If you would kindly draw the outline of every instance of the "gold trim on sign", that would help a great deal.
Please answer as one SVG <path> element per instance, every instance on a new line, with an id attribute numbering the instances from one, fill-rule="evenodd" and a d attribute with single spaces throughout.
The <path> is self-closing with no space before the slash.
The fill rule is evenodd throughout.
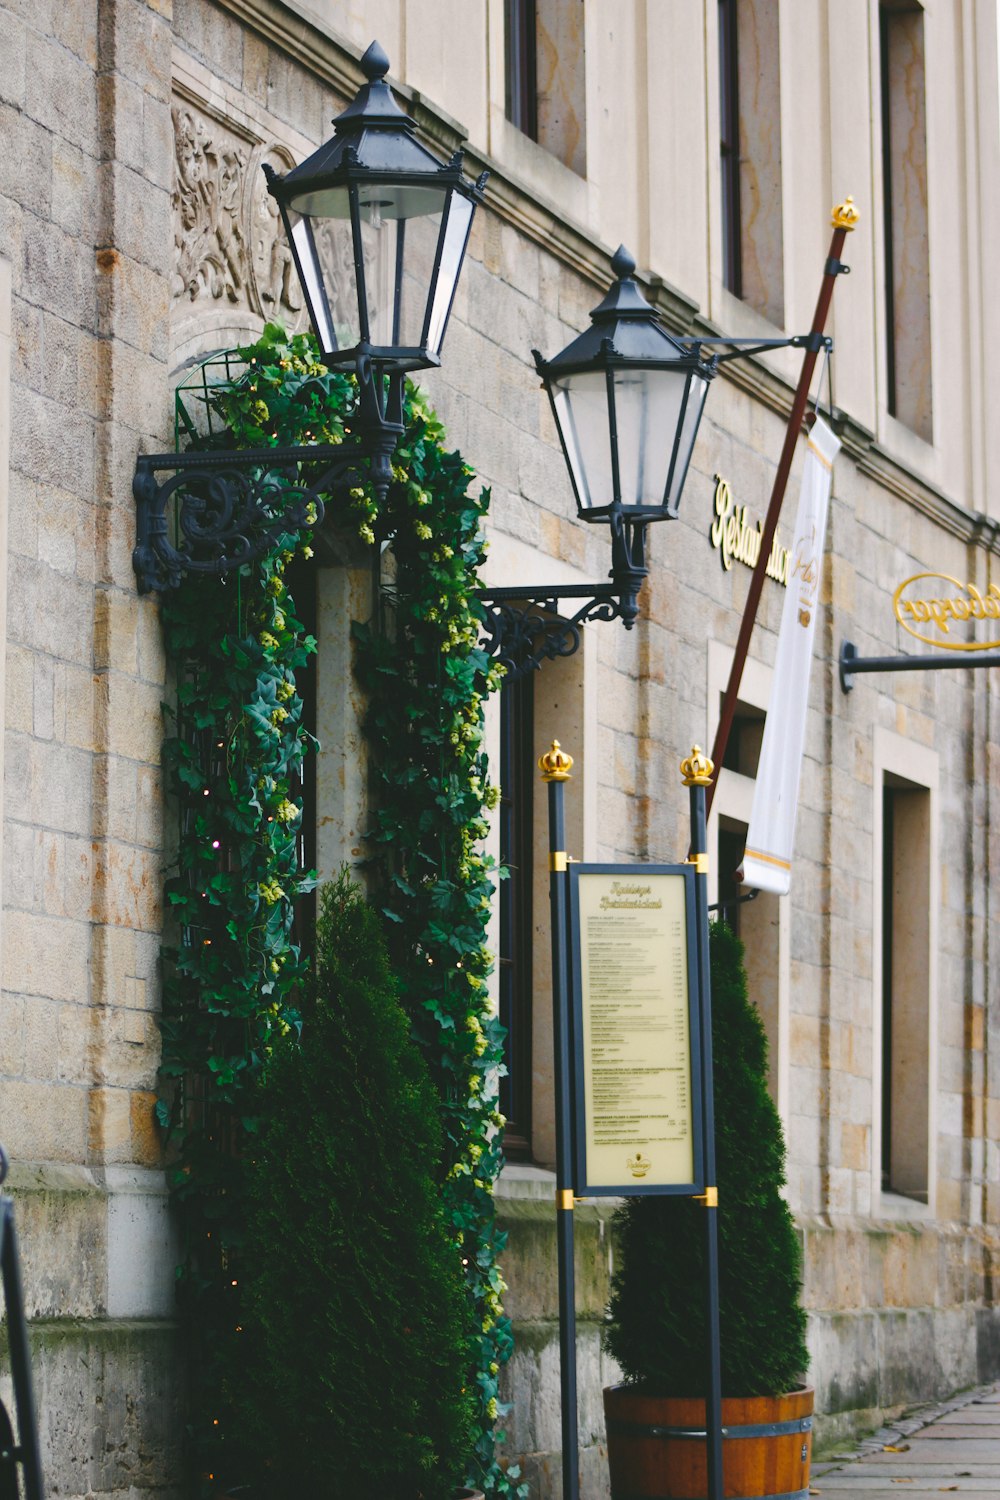
<path id="1" fill-rule="evenodd" d="M 952 641 L 941 638 L 950 634 L 951 622 L 956 624 L 986 620 L 994 622 L 994 629 L 1000 621 L 1000 584 L 991 583 L 984 594 L 972 581 L 964 583 L 952 575 L 930 571 L 909 576 L 897 586 L 893 595 L 893 613 L 899 624 L 916 639 L 924 644 L 950 651 L 971 652 L 997 649 L 1000 644 L 998 639 L 982 641 Z M 901 599 L 902 592 L 911 585 L 929 579 L 937 579 L 959 591 L 950 598 L 937 597 Z M 934 626 L 941 634 L 934 636 L 922 633 L 903 617 L 907 614 L 919 625 Z M 963 589 L 968 597 L 961 597 Z"/>
<path id="2" fill-rule="evenodd" d="M 778 857 L 755 850 L 747 846 L 744 851 L 745 856 L 766 863 L 774 865 L 786 870 L 791 870 L 791 863 Z"/>
<path id="3" fill-rule="evenodd" d="M 556 1190 L 556 1205 L 558 1210 L 573 1210 L 575 1202 L 574 1194 L 572 1189 Z"/>
<path id="4" fill-rule="evenodd" d="M 700 1202 L 707 1208 L 718 1208 L 718 1190 L 716 1186 L 707 1186 L 704 1193 L 693 1195 L 694 1201 Z"/>
<path id="5" fill-rule="evenodd" d="M 553 872 L 565 872 L 567 868 L 568 857 L 565 851 L 551 851 L 549 857 L 549 869 Z"/>
<path id="6" fill-rule="evenodd" d="M 821 463 L 828 471 L 832 473 L 833 464 L 823 453 L 817 445 L 810 439 L 807 444 L 808 448 L 813 452 Z"/>

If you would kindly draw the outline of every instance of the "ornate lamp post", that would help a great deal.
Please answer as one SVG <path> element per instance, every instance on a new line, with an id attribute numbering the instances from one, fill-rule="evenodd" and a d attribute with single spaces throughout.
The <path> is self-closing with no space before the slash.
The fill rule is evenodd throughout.
<path id="1" fill-rule="evenodd" d="M 357 443 L 351 444 L 139 456 L 133 483 L 137 509 L 137 540 L 133 560 L 141 592 L 176 587 L 187 571 L 223 574 L 264 553 L 279 534 L 323 513 L 322 495 L 368 478 L 383 495 L 391 479 L 391 458 L 402 432 L 402 384 L 406 372 L 438 364 L 475 209 L 483 196 L 486 173 L 474 185 L 462 175 L 461 152 L 444 164 L 416 140 L 414 123 L 397 107 L 385 78 L 390 60 L 375 42 L 360 61 L 366 80 L 351 105 L 334 120 L 334 137 L 284 177 L 265 165 L 269 191 L 278 202 L 324 362 L 331 368 L 354 372 L 358 380 Z M 168 518 L 175 511 L 179 544 L 170 541 Z"/>
<path id="2" fill-rule="evenodd" d="M 645 537 L 649 524 L 676 517 L 708 387 L 718 365 L 718 356 L 704 355 L 700 341 L 682 343 L 667 334 L 634 279 L 635 260 L 622 245 L 611 261 L 616 280 L 591 314 L 591 325 L 549 362 L 533 350 L 536 367 L 548 392 L 581 519 L 609 525 L 612 557 L 610 582 L 591 585 L 487 590 L 481 597 L 486 612 L 489 647 L 515 672 L 538 666 L 543 659 L 572 654 L 578 648 L 580 627 L 589 619 L 620 620 L 630 630 L 638 614 L 638 594 L 646 574 Z M 557 615 L 561 601 L 583 600 L 571 617 Z"/>

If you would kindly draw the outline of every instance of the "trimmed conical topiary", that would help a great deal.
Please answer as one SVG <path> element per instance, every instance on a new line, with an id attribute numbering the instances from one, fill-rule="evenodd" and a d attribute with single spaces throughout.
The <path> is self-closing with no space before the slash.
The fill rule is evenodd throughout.
<path id="1" fill-rule="evenodd" d="M 801 1251 L 791 1214 L 779 1191 L 784 1181 L 784 1143 L 779 1117 L 767 1089 L 767 1043 L 760 1017 L 748 998 L 741 943 L 726 925 L 716 922 L 711 929 L 711 958 L 720 1281 L 721 1365 L 724 1396 L 776 1395 L 793 1387 L 806 1369 L 805 1315 L 800 1306 Z M 667 1195 L 628 1199 L 617 1215 L 621 1263 L 613 1282 L 605 1344 L 622 1366 L 626 1381 L 661 1396 L 703 1396 L 708 1378 L 705 1302 L 705 1209 L 691 1200 Z"/>
<path id="2" fill-rule="evenodd" d="M 248 1169 L 248 1237 L 241 1255 L 244 1299 L 242 1357 L 229 1382 L 245 1472 L 251 1463 L 252 1493 L 343 1500 L 447 1500 L 464 1477 L 472 1416 L 465 1294 L 458 1252 L 443 1223 L 435 1172 L 441 1151 L 438 1100 L 396 997 L 379 920 L 344 874 L 322 893 L 315 996 L 306 1013 L 301 1045 L 290 1045 L 267 1066 L 261 1088 L 263 1122 L 259 1147 Z"/>

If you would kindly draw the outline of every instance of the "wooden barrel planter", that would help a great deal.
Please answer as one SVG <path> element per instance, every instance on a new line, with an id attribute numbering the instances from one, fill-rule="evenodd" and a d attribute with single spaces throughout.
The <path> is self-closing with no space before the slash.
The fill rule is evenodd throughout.
<path id="1" fill-rule="evenodd" d="M 668 1398 L 643 1395 L 631 1388 L 617 1385 L 604 1391 L 612 1500 L 704 1500 L 708 1493 L 704 1400 L 691 1398 Z M 775 1397 L 727 1398 L 722 1402 L 724 1494 L 727 1500 L 757 1500 L 761 1497 L 779 1497 L 783 1500 L 804 1500 L 808 1497 L 814 1391 L 809 1387 Z"/>

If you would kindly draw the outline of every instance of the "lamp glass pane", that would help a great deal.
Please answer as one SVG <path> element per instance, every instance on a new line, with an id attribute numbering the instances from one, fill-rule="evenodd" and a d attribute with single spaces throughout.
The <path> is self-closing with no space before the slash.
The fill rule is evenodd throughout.
<path id="1" fill-rule="evenodd" d="M 317 218 L 301 214 L 292 206 L 286 212 L 292 245 L 315 332 L 325 356 L 354 347 L 361 337 L 348 194 L 345 188 L 323 195 L 327 206 L 340 212 Z"/>
<path id="2" fill-rule="evenodd" d="M 312 221 L 290 209 L 286 213 L 289 237 L 312 324 L 324 355 L 331 355 L 342 347 L 350 347 L 355 342 L 358 319 L 349 226 L 347 226 L 346 243 L 337 246 L 331 225 L 326 221 L 319 221 L 319 233 L 314 233 Z M 345 275 L 333 275 L 333 268 L 346 252 L 349 257 L 346 269 L 349 288 L 344 285 Z M 344 305 L 353 315 L 353 319 L 344 316 Z"/>
<path id="3" fill-rule="evenodd" d="M 439 355 L 467 245 L 475 204 L 453 189 L 441 243 L 440 260 L 428 321 L 427 346 L 430 353 Z"/>
<path id="4" fill-rule="evenodd" d="M 689 395 L 680 431 L 673 471 L 669 477 L 669 489 L 665 496 L 668 515 L 677 516 L 683 487 L 693 450 L 708 388 L 708 381 L 696 372 L 691 375 Z"/>
<path id="5" fill-rule="evenodd" d="M 623 507 L 658 507 L 663 504 L 672 453 L 688 375 L 686 369 L 619 367 L 614 370 L 615 407 L 621 500 Z"/>
<path id="6" fill-rule="evenodd" d="M 581 510 L 612 505 L 614 498 L 607 386 L 604 370 L 592 370 L 552 379 L 554 409 Z"/>
<path id="7" fill-rule="evenodd" d="M 365 279 L 368 304 L 370 342 L 377 348 L 419 348 L 422 343 L 427 303 L 431 292 L 435 262 L 447 188 L 403 187 L 366 182 L 359 185 L 359 204 Z"/>

